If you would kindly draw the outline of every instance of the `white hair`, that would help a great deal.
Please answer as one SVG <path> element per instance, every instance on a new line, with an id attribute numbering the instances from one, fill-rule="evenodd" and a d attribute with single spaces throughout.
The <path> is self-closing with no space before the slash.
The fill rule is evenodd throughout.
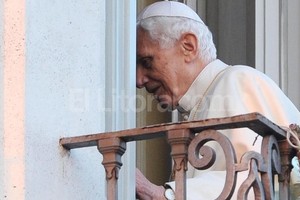
<path id="1" fill-rule="evenodd" d="M 161 48 L 169 48 L 174 46 L 175 42 L 179 40 L 182 35 L 187 32 L 192 33 L 197 37 L 199 49 L 199 57 L 204 61 L 208 63 L 216 59 L 216 48 L 213 42 L 212 34 L 206 25 L 200 22 L 186 18 L 182 17 L 171 17 L 160 16 L 148 18 L 138 21 L 137 28 L 141 28 L 148 32 L 152 40 L 157 41 Z"/>

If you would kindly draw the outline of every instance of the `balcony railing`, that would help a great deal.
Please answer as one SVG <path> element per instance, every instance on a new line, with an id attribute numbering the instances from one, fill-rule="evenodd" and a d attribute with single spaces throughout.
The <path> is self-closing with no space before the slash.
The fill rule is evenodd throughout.
<path id="1" fill-rule="evenodd" d="M 251 188 L 254 193 L 256 199 L 274 199 L 274 176 L 278 174 L 279 190 L 279 199 L 290 199 L 289 185 L 291 168 L 291 158 L 297 153 L 286 140 L 286 131 L 270 121 L 263 116 L 257 113 L 248 114 L 230 117 L 209 119 L 207 120 L 182 122 L 178 123 L 168 123 L 112 132 L 108 132 L 60 139 L 60 143 L 64 148 L 69 149 L 96 146 L 103 156 L 103 164 L 106 172 L 107 188 L 107 200 L 118 200 L 117 182 L 119 170 L 122 165 L 121 158 L 125 151 L 127 142 L 150 139 L 158 137 L 166 137 L 167 140 L 171 147 L 171 156 L 174 162 L 175 180 L 175 192 L 176 200 L 186 200 L 186 173 L 188 160 L 196 169 L 206 169 L 214 163 L 215 152 L 211 149 L 203 146 L 210 141 L 215 141 L 219 143 L 225 153 L 226 161 L 226 179 L 224 187 L 217 199 L 223 200 L 232 198 L 234 190 L 237 190 L 237 199 L 246 199 L 248 193 Z M 235 151 L 230 142 L 219 130 L 232 129 L 246 127 L 251 129 L 263 137 L 263 139 L 260 153 L 252 151 L 245 153 L 239 162 L 237 162 Z M 249 175 L 239 188 L 236 188 L 237 173 L 248 170 Z M 199 158 L 199 150 L 204 157 Z"/>

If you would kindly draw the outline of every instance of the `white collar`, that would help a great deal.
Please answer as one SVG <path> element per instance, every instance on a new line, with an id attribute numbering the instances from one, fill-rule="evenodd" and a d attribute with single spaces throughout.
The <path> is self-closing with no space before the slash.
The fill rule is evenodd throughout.
<path id="1" fill-rule="evenodd" d="M 228 65 L 217 59 L 208 64 L 199 74 L 193 82 L 186 93 L 182 97 L 179 101 L 179 106 L 176 108 L 181 112 L 190 112 L 196 105 L 203 96 L 214 79 L 221 71 L 225 69 Z"/>

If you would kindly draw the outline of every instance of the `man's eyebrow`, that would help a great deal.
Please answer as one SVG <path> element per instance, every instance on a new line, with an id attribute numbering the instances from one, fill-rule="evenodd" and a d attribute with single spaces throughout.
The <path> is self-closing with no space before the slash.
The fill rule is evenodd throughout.
<path id="1" fill-rule="evenodd" d="M 147 55 L 137 54 L 137 58 L 139 59 L 144 58 L 148 58 L 153 56 L 151 55 Z"/>
<path id="2" fill-rule="evenodd" d="M 153 56 L 149 55 L 143 55 L 145 56 L 139 55 L 137 55 L 136 59 L 138 64 L 138 62 L 140 62 L 145 59 L 153 60 Z"/>

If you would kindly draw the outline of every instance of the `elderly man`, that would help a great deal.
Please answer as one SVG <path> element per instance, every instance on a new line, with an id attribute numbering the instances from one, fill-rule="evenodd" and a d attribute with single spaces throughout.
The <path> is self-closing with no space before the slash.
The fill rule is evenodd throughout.
<path id="1" fill-rule="evenodd" d="M 137 30 L 137 79 L 136 84 L 139 89 L 145 87 L 148 92 L 153 94 L 162 107 L 178 110 L 188 116 L 188 120 L 197 120 L 218 117 L 225 117 L 254 112 L 259 112 L 277 124 L 287 126 L 292 123 L 300 123 L 300 113 L 272 80 L 262 73 L 250 67 L 244 66 L 230 66 L 217 59 L 216 50 L 211 33 L 208 28 L 194 11 L 184 4 L 171 1 L 160 1 L 147 7 L 138 15 Z M 196 171 L 189 172 L 190 177 L 187 181 L 187 193 L 188 199 L 215 199 L 221 191 L 225 176 L 225 158 L 220 154 L 215 165 L 203 172 Z M 253 132 L 249 130 L 242 130 L 247 133 L 236 134 L 239 130 L 222 131 L 230 139 L 236 149 L 238 159 L 245 151 L 260 149 L 261 139 Z M 157 186 L 151 183 L 137 169 L 137 195 L 141 199 L 171 199 L 172 190 L 166 189 L 162 186 Z M 215 144 L 211 144 L 218 152 L 222 152 Z M 167 185 L 174 189 L 174 183 L 172 182 Z"/>

